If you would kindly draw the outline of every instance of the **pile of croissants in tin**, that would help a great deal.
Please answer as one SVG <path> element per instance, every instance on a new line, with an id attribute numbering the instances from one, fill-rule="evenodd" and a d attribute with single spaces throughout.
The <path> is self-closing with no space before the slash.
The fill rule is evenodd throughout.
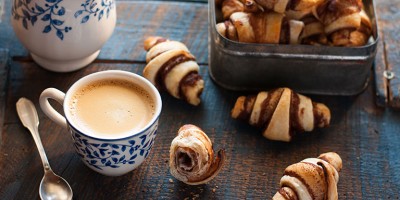
<path id="1" fill-rule="evenodd" d="M 318 45 L 341 46 L 361 46 L 367 43 L 372 33 L 372 25 L 370 19 L 364 10 L 362 0 L 216 0 L 217 7 L 221 10 L 224 21 L 217 24 L 216 27 L 218 32 L 225 37 L 231 40 L 248 43 L 290 44 L 305 44 Z"/>
<path id="2" fill-rule="evenodd" d="M 295 92 L 288 88 L 279 88 L 269 91 L 262 91 L 257 94 L 248 96 L 242 96 L 238 98 L 231 112 L 232 118 L 247 121 L 249 124 L 260 128 L 264 137 L 271 140 L 290 142 L 297 133 L 311 131 L 318 127 L 325 127 L 329 125 L 331 116 L 329 108 L 321 103 L 314 102 L 309 98 Z M 147 64 L 143 71 L 143 76 L 160 90 L 168 93 L 177 99 L 181 99 L 192 105 L 196 106 L 200 104 L 200 97 L 204 88 L 204 81 L 200 75 L 199 68 L 195 58 L 183 43 L 166 39 L 162 37 L 150 37 L 144 41 L 144 47 L 147 52 L 146 57 Z M 178 134 L 171 143 L 169 165 L 171 174 L 177 179 L 189 185 L 196 185 L 206 183 L 215 177 L 222 169 L 226 159 L 225 151 L 221 149 L 215 154 L 211 140 L 201 128 L 191 124 L 185 124 L 178 130 Z M 339 180 L 338 172 L 342 169 L 342 161 L 339 155 L 333 152 L 327 152 L 315 158 L 308 158 L 287 167 L 280 181 L 280 188 L 273 197 L 273 199 L 338 199 L 337 184 Z"/>

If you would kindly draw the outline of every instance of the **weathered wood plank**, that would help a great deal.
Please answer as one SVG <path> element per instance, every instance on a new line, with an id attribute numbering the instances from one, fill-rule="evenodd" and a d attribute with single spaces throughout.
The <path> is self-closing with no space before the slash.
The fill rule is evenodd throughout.
<path id="1" fill-rule="evenodd" d="M 400 193 L 400 158 L 396 156 L 400 149 L 400 117 L 398 113 L 377 108 L 373 100 L 374 93 L 372 86 L 358 96 L 352 97 L 312 96 L 314 100 L 327 104 L 332 110 L 332 123 L 329 128 L 317 130 L 313 133 L 301 135 L 297 140 L 291 143 L 272 142 L 263 138 L 260 130 L 230 118 L 229 113 L 237 97 L 244 94 L 221 89 L 213 83 L 208 75 L 207 66 L 201 65 L 201 73 L 205 80 L 206 88 L 202 96 L 202 104 L 198 107 L 191 106 L 162 92 L 163 110 L 160 120 L 159 132 L 152 152 L 147 161 L 135 171 L 120 177 L 106 177 L 91 171 L 82 163 L 74 152 L 70 137 L 67 132 L 50 120 L 39 110 L 41 136 L 53 169 L 69 181 L 75 193 L 76 199 L 182 199 L 186 198 L 223 199 L 258 199 L 271 198 L 278 188 L 280 179 L 284 169 L 291 164 L 327 151 L 337 151 L 345 162 L 338 187 L 340 199 L 355 199 L 398 198 Z M 8 173 L 0 173 L 0 199 L 38 199 L 37 190 L 43 171 L 31 136 L 19 123 L 14 106 L 19 97 L 25 96 L 33 100 L 37 107 L 40 92 L 47 87 L 55 87 L 64 91 L 75 81 L 81 77 L 92 72 L 110 69 L 121 69 L 141 74 L 144 64 L 111 64 L 95 63 L 77 72 L 62 74 L 48 72 L 29 62 L 14 62 L 11 68 L 10 81 L 8 92 L 5 128 L 2 133 L 3 143 L 0 147 L 0 168 Z M 208 184 L 199 186 L 188 186 L 171 177 L 167 164 L 170 144 L 180 126 L 187 123 L 193 123 L 203 128 L 214 142 L 214 149 L 225 148 L 228 156 L 228 160 L 222 172 Z"/>
<path id="2" fill-rule="evenodd" d="M 135 59 L 117 60 L 100 60 L 77 72 L 61 74 L 44 70 L 28 60 L 12 62 L 6 92 L 4 126 L 0 136 L 0 199 L 39 199 L 38 188 L 43 172 L 39 156 L 29 133 L 20 123 L 15 110 L 15 103 L 22 95 L 34 101 L 39 113 L 41 136 L 53 170 L 69 181 L 75 193 L 75 199 L 259 199 L 270 199 L 279 187 L 279 181 L 285 167 L 308 157 L 312 157 L 327 151 L 336 151 L 341 155 L 344 162 L 338 187 L 339 199 L 400 199 L 400 131 L 400 113 L 391 110 L 376 107 L 374 100 L 375 93 L 371 84 L 361 95 L 350 97 L 320 96 L 312 96 L 313 100 L 325 103 L 331 109 L 332 119 L 330 127 L 302 135 L 292 143 L 284 143 L 268 141 L 261 136 L 261 131 L 246 124 L 230 118 L 229 113 L 237 97 L 246 94 L 222 89 L 213 83 L 209 77 L 206 63 L 201 66 L 201 73 L 204 78 L 206 87 L 202 96 L 202 104 L 198 107 L 190 106 L 162 92 L 164 106 L 160 120 L 159 132 L 152 152 L 145 163 L 135 171 L 119 177 L 106 177 L 92 171 L 83 164 L 75 154 L 69 134 L 46 117 L 39 108 L 38 99 L 41 91 L 48 87 L 55 87 L 65 91 L 74 82 L 84 75 L 101 70 L 114 69 L 125 70 L 141 74 L 144 66 L 144 51 L 140 48 L 142 38 L 134 39 L 134 35 L 130 35 L 136 46 L 121 55 Z M 221 173 L 208 184 L 199 186 L 188 186 L 174 179 L 169 172 L 168 163 L 169 146 L 179 127 L 186 123 L 193 123 L 204 129 L 214 143 L 214 149 L 225 148 L 228 158 L 227 162 Z M 155 18 L 168 24 L 154 24 L 149 26 L 136 15 L 156 9 L 158 13 L 175 10 L 165 3 L 165 7 L 142 5 L 135 2 L 133 6 L 120 7 L 120 12 L 128 12 L 135 7 L 138 13 L 124 14 L 137 20 L 133 22 L 125 21 L 126 27 L 132 27 L 133 23 L 147 28 L 142 33 L 165 33 L 174 39 L 183 38 L 196 56 L 202 58 L 207 55 L 207 40 L 194 33 L 186 37 L 175 32 L 181 31 L 173 21 L 160 18 L 161 14 Z M 18 44 L 11 45 L 12 37 L 0 35 L 0 46 L 6 43 L 10 46 L 12 55 L 21 49 L 14 50 Z M 381 28 L 383 33 L 391 29 L 394 17 L 385 16 Z M 202 32 L 199 20 L 192 19 L 194 24 L 183 24 L 193 32 Z M 205 11 L 200 5 L 188 15 L 202 18 Z M 384 47 L 382 42 L 382 49 L 388 54 L 398 55 L 394 45 Z M 382 11 L 395 4 L 382 0 L 379 5 Z M 394 58 L 381 57 L 381 62 L 390 63 L 395 69 Z M 116 49 L 122 43 L 111 43 L 109 48 Z M 116 30 L 132 34 L 137 32 L 121 29 Z M 182 14 L 187 7 L 177 6 Z M 4 27 L 1 22 L 0 31 Z M 125 1 L 121 4 L 131 4 Z M 396 34 L 388 37 L 395 38 Z"/>
<path id="3" fill-rule="evenodd" d="M 376 102 L 378 106 L 382 107 L 386 107 L 388 103 L 388 84 L 387 79 L 384 74 L 387 73 L 385 59 L 386 61 L 386 56 L 384 52 L 384 41 L 382 32 L 378 35 L 380 35 L 380 40 L 377 44 L 377 51 L 374 66 L 374 81 L 376 92 Z"/>
<path id="4" fill-rule="evenodd" d="M 160 3 L 158 2 L 137 2 L 133 3 L 118 3 L 118 20 L 116 29 L 118 29 L 104 47 L 99 58 L 106 59 L 131 60 L 140 61 L 145 61 L 145 53 L 143 50 L 143 42 L 147 36 L 158 35 L 168 38 L 184 42 L 195 56 L 200 63 L 208 63 L 208 23 L 207 19 L 208 13 L 207 8 L 207 4 L 191 4 L 179 2 Z"/>
<path id="5" fill-rule="evenodd" d="M 143 41 L 147 36 L 157 35 L 184 42 L 196 57 L 199 63 L 208 63 L 208 20 L 207 4 L 203 3 L 171 2 L 141 1 L 136 2 L 117 2 L 117 23 L 116 28 L 113 34 L 103 47 L 98 59 L 102 60 L 133 61 L 145 62 L 145 52 L 143 49 Z M 0 30 L 2 30 L 2 34 L 0 34 L 0 47 L 9 48 L 12 56 L 25 56 L 29 54 L 16 37 L 10 24 L 11 2 L 7 2 L 5 9 L 4 22 L 0 24 Z"/>
<path id="6" fill-rule="evenodd" d="M 5 109 L 6 103 L 5 101 L 6 97 L 6 89 L 8 77 L 9 64 L 8 66 L 9 58 L 9 53 L 7 49 L 4 49 L 0 48 L 0 132 L 4 131 L 3 130 L 3 126 Z M 0 134 L 0 146 L 2 142 L 2 138 Z M 0 9 L 1 11 L 1 7 Z"/>
<path id="7" fill-rule="evenodd" d="M 396 1 L 382 0 L 374 4 L 376 4 L 379 28 L 380 28 L 382 43 L 379 48 L 384 48 L 382 49 L 377 49 L 384 55 L 377 58 L 377 62 L 381 64 L 385 64 L 386 68 L 379 67 L 377 70 L 377 81 L 380 81 L 382 86 L 385 87 L 384 82 L 387 82 L 387 102 L 390 107 L 399 109 L 400 107 L 400 61 L 399 62 L 400 52 L 399 50 L 400 46 L 400 27 L 393 23 L 400 20 L 400 13 L 397 11 L 400 6 L 400 2 Z M 384 72 L 380 70 L 385 70 L 390 73 L 393 73 L 394 77 L 390 79 L 384 78 Z"/>

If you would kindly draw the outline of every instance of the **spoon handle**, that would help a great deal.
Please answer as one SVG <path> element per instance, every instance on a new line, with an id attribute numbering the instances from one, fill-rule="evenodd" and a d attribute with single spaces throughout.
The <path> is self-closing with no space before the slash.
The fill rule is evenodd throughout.
<path id="1" fill-rule="evenodd" d="M 30 132 L 34 140 L 40 155 L 43 164 L 44 170 L 45 172 L 49 170 L 51 170 L 45 151 L 41 141 L 38 129 L 39 121 L 38 115 L 34 105 L 31 101 L 27 99 L 22 97 L 17 101 L 16 106 L 18 115 L 20 119 L 23 124 Z"/>

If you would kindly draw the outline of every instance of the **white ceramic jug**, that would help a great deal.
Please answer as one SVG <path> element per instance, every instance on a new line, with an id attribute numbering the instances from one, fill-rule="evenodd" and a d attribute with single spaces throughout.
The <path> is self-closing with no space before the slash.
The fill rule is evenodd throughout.
<path id="1" fill-rule="evenodd" d="M 21 42 L 29 51 L 34 61 L 44 68 L 56 72 L 68 72 L 80 69 L 93 61 L 98 55 L 102 46 L 111 36 L 115 27 L 116 21 L 116 6 L 114 0 L 13 0 L 12 5 L 12 25 L 17 36 Z"/>

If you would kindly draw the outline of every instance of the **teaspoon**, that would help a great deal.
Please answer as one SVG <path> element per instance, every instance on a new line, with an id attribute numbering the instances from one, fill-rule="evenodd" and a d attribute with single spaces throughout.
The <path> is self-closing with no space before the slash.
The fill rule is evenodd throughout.
<path id="1" fill-rule="evenodd" d="M 20 119 L 22 123 L 31 133 L 33 137 L 37 147 L 43 164 L 44 170 L 44 176 L 40 183 L 39 190 L 39 194 L 41 199 L 46 200 L 71 200 L 73 195 L 72 189 L 66 180 L 59 176 L 54 173 L 51 168 L 46 155 L 42 144 L 40 138 L 38 130 L 39 121 L 37 113 L 33 103 L 29 100 L 25 98 L 20 98 L 16 104 L 17 112 Z"/>

